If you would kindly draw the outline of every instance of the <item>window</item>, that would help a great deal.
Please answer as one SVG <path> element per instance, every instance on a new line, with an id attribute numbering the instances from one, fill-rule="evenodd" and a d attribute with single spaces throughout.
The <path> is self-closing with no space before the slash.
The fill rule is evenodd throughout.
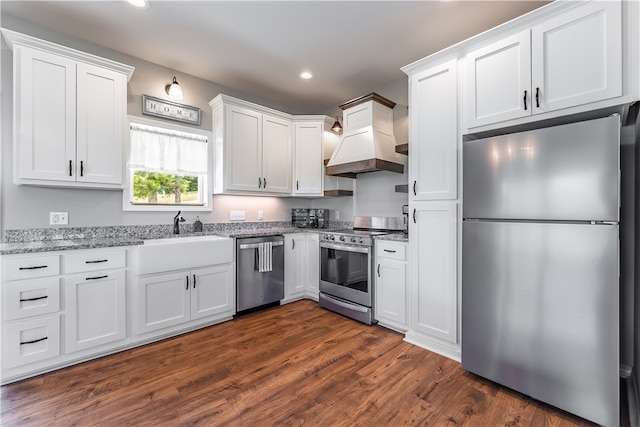
<path id="1" fill-rule="evenodd" d="M 129 151 L 127 166 L 127 189 L 124 196 L 124 210 L 173 210 L 177 207 L 182 210 L 210 210 L 208 186 L 210 161 L 208 144 L 210 133 L 176 125 L 172 126 L 155 121 L 136 117 L 130 118 Z"/>

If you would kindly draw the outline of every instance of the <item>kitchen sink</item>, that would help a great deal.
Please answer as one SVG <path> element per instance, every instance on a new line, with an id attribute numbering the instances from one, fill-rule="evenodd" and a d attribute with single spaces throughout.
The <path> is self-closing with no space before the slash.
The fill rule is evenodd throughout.
<path id="1" fill-rule="evenodd" d="M 205 266 L 228 263 L 233 262 L 234 250 L 233 239 L 219 236 L 192 236 L 172 237 L 145 240 L 143 245 L 138 247 L 138 274 L 142 275 L 168 271 L 181 270 Z"/>

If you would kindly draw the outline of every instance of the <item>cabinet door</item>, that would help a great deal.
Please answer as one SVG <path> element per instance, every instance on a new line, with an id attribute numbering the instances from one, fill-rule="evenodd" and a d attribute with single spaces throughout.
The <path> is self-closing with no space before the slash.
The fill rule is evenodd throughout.
<path id="1" fill-rule="evenodd" d="M 76 174 L 78 182 L 102 183 L 109 184 L 123 184 L 123 145 L 124 125 L 126 117 L 126 79 L 123 74 L 86 64 L 79 63 L 77 69 L 77 151 Z"/>
<path id="2" fill-rule="evenodd" d="M 375 279 L 376 287 L 376 318 L 384 323 L 385 319 L 391 321 L 392 326 L 406 327 L 406 262 L 381 258 L 377 258 L 376 273 Z"/>
<path id="3" fill-rule="evenodd" d="M 292 153 L 292 126 L 290 121 L 266 115 L 263 115 L 262 161 L 262 188 L 264 191 L 277 193 L 291 193 L 292 185 L 291 187 L 292 176 L 291 172 L 292 162 L 291 151 Z"/>
<path id="4" fill-rule="evenodd" d="M 304 234 L 284 235 L 285 253 L 285 298 L 290 298 L 304 294 L 306 289 L 305 277 L 306 269 L 306 240 Z"/>
<path id="5" fill-rule="evenodd" d="M 550 111 L 575 106 L 622 95 L 622 52 L 621 1 L 597 1 L 579 6 L 532 28 L 532 84 L 534 113 Z"/>
<path id="6" fill-rule="evenodd" d="M 311 195 L 322 195 L 323 173 L 322 143 L 323 139 L 323 123 L 295 123 L 295 175 L 293 184 L 294 188 L 294 194 Z"/>
<path id="7" fill-rule="evenodd" d="M 234 298 L 234 276 L 232 263 L 208 268 L 195 269 L 191 271 L 192 282 L 191 283 L 191 318 L 192 320 L 227 312 L 232 316 L 235 307 Z"/>
<path id="8" fill-rule="evenodd" d="M 319 292 L 320 270 L 320 258 L 319 235 L 314 233 L 314 234 L 306 234 L 306 257 L 305 261 L 306 271 L 306 280 L 305 278 L 307 295 L 312 298 L 317 300 Z"/>
<path id="9" fill-rule="evenodd" d="M 411 120 L 411 155 L 409 156 L 410 196 L 412 200 L 455 199 L 457 195 L 457 154 L 458 140 L 457 115 L 457 60 L 453 60 L 411 76 Z"/>
<path id="10" fill-rule="evenodd" d="M 453 343 L 457 343 L 457 202 L 423 202 L 411 205 L 413 218 L 410 223 L 412 272 L 411 282 L 412 290 L 410 327 L 414 330 Z"/>
<path id="11" fill-rule="evenodd" d="M 126 313 L 125 274 L 124 270 L 112 270 L 108 271 L 93 272 L 82 275 L 76 275 L 65 279 L 65 348 L 68 353 L 120 340 L 126 338 Z"/>
<path id="12" fill-rule="evenodd" d="M 531 115 L 531 58 L 530 31 L 527 30 L 470 53 L 467 57 L 468 86 L 467 111 L 467 126 L 471 128 L 497 122 Z"/>
<path id="13" fill-rule="evenodd" d="M 139 278 L 136 288 L 135 320 L 134 325 L 137 334 L 158 330 L 169 326 L 181 324 L 190 320 L 190 293 L 191 279 L 189 271 L 157 275 Z"/>
<path id="14" fill-rule="evenodd" d="M 74 61 L 38 50 L 17 46 L 15 50 L 16 62 L 14 105 L 15 123 L 17 169 L 15 179 L 36 179 L 66 181 L 75 181 L 76 141 L 76 65 Z"/>
<path id="15" fill-rule="evenodd" d="M 256 192 L 261 186 L 262 172 L 262 115 L 247 109 L 230 105 L 226 106 L 225 131 L 225 159 L 226 189 Z"/>

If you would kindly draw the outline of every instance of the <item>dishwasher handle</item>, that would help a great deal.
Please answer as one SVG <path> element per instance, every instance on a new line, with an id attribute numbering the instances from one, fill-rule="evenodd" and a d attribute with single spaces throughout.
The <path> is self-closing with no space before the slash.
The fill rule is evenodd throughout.
<path id="1" fill-rule="evenodd" d="M 252 244 L 240 244 L 238 248 L 242 250 L 247 249 L 255 249 L 259 248 L 259 243 L 254 243 Z M 279 246 L 283 246 L 285 242 L 281 241 L 277 241 L 275 242 L 271 242 L 273 248 L 274 247 Z"/>

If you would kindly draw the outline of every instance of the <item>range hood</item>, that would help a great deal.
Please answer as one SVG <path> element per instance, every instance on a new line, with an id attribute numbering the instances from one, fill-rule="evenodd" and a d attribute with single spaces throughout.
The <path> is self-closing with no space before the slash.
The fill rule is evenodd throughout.
<path id="1" fill-rule="evenodd" d="M 396 143 L 393 131 L 393 110 L 395 103 L 375 93 L 370 94 L 357 98 L 339 106 L 343 111 L 343 124 L 344 132 L 326 167 L 326 175 L 349 176 L 355 176 L 354 174 L 384 170 L 399 173 L 404 173 L 405 157 L 395 151 Z"/>

